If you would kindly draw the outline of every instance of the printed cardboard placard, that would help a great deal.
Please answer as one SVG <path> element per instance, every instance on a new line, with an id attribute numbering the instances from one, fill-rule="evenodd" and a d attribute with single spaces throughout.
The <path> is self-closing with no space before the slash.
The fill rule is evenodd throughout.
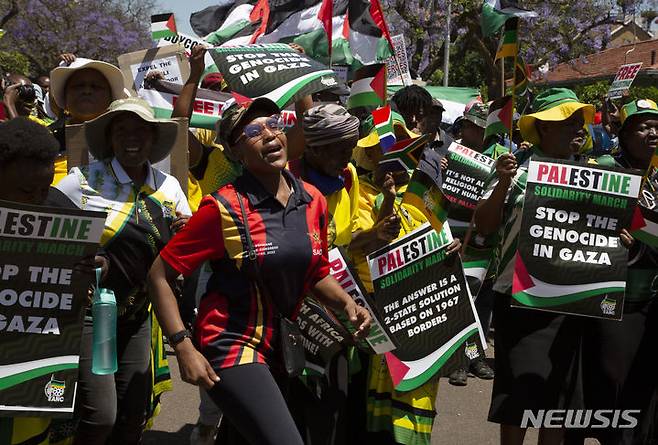
<path id="1" fill-rule="evenodd" d="M 531 161 L 528 169 L 526 191 L 515 263 L 512 291 L 512 305 L 555 312 L 618 320 L 622 318 L 627 269 L 628 249 L 623 246 L 619 235 L 622 229 L 630 227 L 637 202 L 642 176 L 633 170 L 555 160 L 536 159 Z"/>
<path id="2" fill-rule="evenodd" d="M 118 58 L 118 64 L 124 76 L 124 81 L 127 88 L 139 93 L 144 87 L 144 80 L 150 71 L 159 71 L 164 76 L 164 80 L 178 84 L 183 85 L 188 78 L 190 73 L 189 63 L 186 56 L 184 47 L 180 45 L 168 45 L 170 46 L 157 47 L 153 48 L 120 55 Z"/>
<path id="3" fill-rule="evenodd" d="M 319 303 L 311 298 L 306 298 L 302 304 L 297 318 L 297 322 L 303 335 L 302 340 L 305 349 L 306 361 L 306 367 L 322 375 L 332 360 L 343 348 L 345 342 L 351 343 L 351 336 L 340 323 L 331 314 L 329 310 Z"/>
<path id="4" fill-rule="evenodd" d="M 457 143 L 452 143 L 449 148 L 447 156 L 448 164 L 444 177 L 442 190 L 445 196 L 453 203 L 459 206 L 469 209 L 474 209 L 484 192 L 487 179 L 495 162 L 492 158 Z"/>
<path id="5" fill-rule="evenodd" d="M 0 414 L 4 417 L 27 416 L 72 417 L 77 386 L 80 345 L 87 290 L 91 282 L 91 276 L 74 269 L 74 265 L 96 253 L 106 218 L 105 213 L 24 205 L 0 201 L 0 306 Z"/>
<path id="6" fill-rule="evenodd" d="M 388 77 L 387 81 L 388 85 L 411 85 L 412 83 L 407 56 L 405 40 L 403 35 L 396 35 L 391 37 L 393 43 L 395 55 L 386 59 L 386 62 Z"/>
<path id="7" fill-rule="evenodd" d="M 360 347 L 371 354 L 381 354 L 394 350 L 396 346 L 383 328 L 380 319 L 379 314 L 374 303 L 365 291 L 357 274 L 352 268 L 348 261 L 345 252 L 340 248 L 333 248 L 328 254 L 331 275 L 336 279 L 341 286 L 354 300 L 358 305 L 364 307 L 369 311 L 372 318 L 371 328 L 368 337 L 356 344 Z M 343 314 L 335 314 L 351 334 L 354 334 L 355 330 Z"/>
<path id="8" fill-rule="evenodd" d="M 640 62 L 638 63 L 634 63 L 622 65 L 619 69 L 611 86 L 608 92 L 608 96 L 612 99 L 617 99 L 622 97 L 624 92 L 628 91 L 641 68 L 644 63 Z"/>
<path id="9" fill-rule="evenodd" d="M 417 388 L 436 375 L 448 375 L 456 369 L 468 366 L 468 361 L 482 356 L 485 343 L 482 338 L 480 325 L 473 305 L 460 260 L 457 254 L 447 255 L 446 246 L 453 240 L 447 223 L 438 234 L 428 223 L 367 257 L 375 291 L 375 304 L 383 319 L 385 329 L 397 345 L 396 350 L 385 355 L 395 389 L 401 391 L 407 391 Z"/>

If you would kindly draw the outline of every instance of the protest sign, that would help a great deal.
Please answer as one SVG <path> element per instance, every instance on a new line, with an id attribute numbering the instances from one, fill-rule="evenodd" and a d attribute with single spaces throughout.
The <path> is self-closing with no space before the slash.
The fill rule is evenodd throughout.
<path id="1" fill-rule="evenodd" d="M 332 65 L 332 69 L 336 74 L 337 78 L 344 84 L 346 84 L 348 80 L 348 78 L 349 66 L 345 65 Z"/>
<path id="2" fill-rule="evenodd" d="M 448 164 L 443 182 L 442 190 L 445 196 L 453 203 L 459 206 L 474 210 L 485 190 L 485 184 L 488 177 L 495 162 L 492 158 L 457 143 L 452 143 L 449 148 L 447 156 Z"/>
<path id="3" fill-rule="evenodd" d="M 370 312 L 372 319 L 370 332 L 367 338 L 357 344 L 364 349 L 373 354 L 381 354 L 391 351 L 395 349 L 395 345 L 391 339 L 383 328 L 373 302 L 364 290 L 357 273 L 354 272 L 350 266 L 342 249 L 338 248 L 333 248 L 328 254 L 331 275 L 336 279 L 341 286 L 353 299 L 358 305 L 364 307 Z M 336 314 L 352 335 L 355 331 L 350 322 L 341 314 Z"/>
<path id="4" fill-rule="evenodd" d="M 411 85 L 412 83 L 407 56 L 405 40 L 403 35 L 396 35 L 391 37 L 393 48 L 395 55 L 386 59 L 388 78 L 387 85 Z"/>
<path id="5" fill-rule="evenodd" d="M 159 39 L 157 43 L 158 47 L 173 45 L 181 45 L 185 50 L 185 54 L 189 57 L 193 48 L 199 45 L 206 46 L 206 47 L 210 46 L 207 42 L 200 38 L 179 32 L 177 34 Z M 210 73 L 219 71 L 212 57 L 209 52 L 205 52 L 204 59 L 205 69 L 203 75 L 204 76 Z"/>
<path id="6" fill-rule="evenodd" d="M 178 84 L 183 85 L 189 76 L 190 70 L 188 61 L 185 55 L 184 48 L 179 45 L 169 45 L 169 46 L 153 48 L 120 55 L 117 60 L 124 77 L 126 88 L 133 90 L 139 94 L 144 87 L 144 80 L 150 71 L 157 71 L 161 73 L 166 81 Z"/>
<path id="7" fill-rule="evenodd" d="M 210 52 L 225 80 L 233 91 L 249 98 L 253 98 L 265 96 L 269 98 L 282 108 L 289 103 L 294 102 L 307 95 L 320 91 L 338 86 L 338 82 L 334 71 L 307 56 L 296 51 L 288 45 L 275 43 L 271 44 L 242 45 L 213 48 Z"/>
<path id="8" fill-rule="evenodd" d="M 311 298 L 307 297 L 301 305 L 297 320 L 302 336 L 302 341 L 305 349 L 306 361 L 306 367 L 319 373 L 323 373 L 326 366 L 330 364 L 332 359 L 342 348 L 342 344 L 346 341 L 351 341 L 351 336 L 338 321 L 334 319 L 326 308 Z"/>
<path id="9" fill-rule="evenodd" d="M 619 234 L 622 229 L 630 227 L 640 188 L 641 176 L 630 170 L 565 161 L 537 159 L 530 162 L 513 279 L 512 305 L 556 312 L 620 320 L 622 315 L 626 279 L 628 250 L 621 243 Z"/>
<path id="10" fill-rule="evenodd" d="M 608 92 L 608 96 L 612 99 L 617 99 L 622 97 L 624 92 L 628 91 L 641 68 L 643 63 L 639 62 L 640 63 L 634 63 L 622 65 L 619 69 L 613 82 Z"/>
<path id="11" fill-rule="evenodd" d="M 188 180 L 188 122 L 187 118 L 173 118 L 179 124 L 179 129 L 175 143 L 169 155 L 163 160 L 152 166 L 175 177 L 178 181 L 183 191 L 187 194 Z M 90 153 L 85 136 L 83 124 L 67 124 L 65 130 L 65 138 L 67 150 L 68 168 L 78 167 L 96 161 Z"/>
<path id="12" fill-rule="evenodd" d="M 644 177 L 641 190 L 638 201 L 639 205 L 635 215 L 632 235 L 640 241 L 650 246 L 658 247 L 658 151 L 652 157 L 650 164 Z"/>
<path id="13" fill-rule="evenodd" d="M 461 262 L 457 254 L 448 256 L 445 247 L 453 240 L 447 224 L 439 234 L 427 223 L 367 257 L 375 291 L 375 304 L 383 319 L 385 329 L 397 345 L 396 351 L 385 354 L 395 390 L 407 391 L 417 388 L 437 374 L 446 375 L 458 368 L 467 366 L 467 361 L 480 356 L 484 343 L 480 338 L 480 327 L 464 276 Z"/>
<path id="14" fill-rule="evenodd" d="M 221 115 L 227 102 L 233 102 L 233 96 L 229 93 L 215 91 L 198 88 L 196 97 L 193 102 L 193 108 L 190 123 L 190 127 L 197 128 L 204 128 L 214 130 L 217 122 Z M 161 118 L 169 118 L 183 88 L 179 85 L 164 81 L 154 81 L 147 84 L 145 89 L 141 90 L 139 94 L 144 99 L 153 107 L 156 117 Z M 281 113 L 285 128 L 293 127 L 296 121 L 296 116 L 294 110 L 288 109 L 284 109 Z"/>
<path id="15" fill-rule="evenodd" d="M 73 412 L 77 385 L 79 356 L 83 317 L 91 275 L 74 270 L 74 266 L 84 257 L 94 257 L 105 223 L 105 213 L 32 206 L 6 202 L 0 202 L 0 289 L 0 414 L 4 417 L 46 415 L 52 417 L 70 417 Z"/>

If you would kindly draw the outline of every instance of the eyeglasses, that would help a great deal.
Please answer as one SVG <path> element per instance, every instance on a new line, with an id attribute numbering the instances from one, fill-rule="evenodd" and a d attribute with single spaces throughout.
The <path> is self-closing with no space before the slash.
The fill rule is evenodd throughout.
<path id="1" fill-rule="evenodd" d="M 271 132 L 276 134 L 277 133 L 283 131 L 284 123 L 280 115 L 272 115 L 263 123 L 254 123 L 246 125 L 241 133 L 236 140 L 236 143 L 243 136 L 251 140 L 264 137 L 264 131 L 266 128 Z"/>

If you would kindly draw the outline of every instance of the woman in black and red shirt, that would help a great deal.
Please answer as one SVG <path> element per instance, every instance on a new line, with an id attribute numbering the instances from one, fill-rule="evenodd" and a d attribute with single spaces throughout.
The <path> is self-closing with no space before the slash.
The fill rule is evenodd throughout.
<path id="1" fill-rule="evenodd" d="M 270 370 L 277 370 L 279 360 L 275 352 L 278 334 L 277 313 L 294 318 L 305 294 L 310 291 L 333 309 L 345 312 L 361 336 L 367 333 L 370 323 L 369 311 L 355 304 L 330 275 L 327 257 L 327 208 L 325 199 L 316 188 L 293 177 L 285 168 L 287 161 L 287 141 L 280 125 L 279 108 L 272 102 L 261 98 L 249 103 L 233 106 L 224 112 L 219 130 L 220 143 L 244 166 L 244 172 L 234 183 L 226 185 L 203 201 L 199 210 L 161 252 L 150 273 L 153 302 L 164 332 L 169 335 L 178 359 L 183 381 L 207 387 L 211 397 L 242 435 L 253 444 L 294 445 L 303 443 Z M 171 286 L 177 275 L 191 273 L 205 261 L 211 261 L 213 273 L 199 308 L 195 330 L 196 350 L 184 329 Z M 261 284 L 266 290 L 264 297 L 243 265 L 247 263 L 244 227 L 240 201 L 244 207 L 257 256 Z"/>

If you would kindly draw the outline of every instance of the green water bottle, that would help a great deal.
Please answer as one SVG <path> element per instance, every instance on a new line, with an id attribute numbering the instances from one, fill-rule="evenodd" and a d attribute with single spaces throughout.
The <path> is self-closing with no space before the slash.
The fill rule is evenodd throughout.
<path id="1" fill-rule="evenodd" d="M 117 359 L 117 347 L 116 342 L 117 320 L 117 309 L 115 296 L 112 290 L 101 288 L 100 283 L 101 270 L 99 267 L 96 271 L 96 286 L 93 297 L 92 302 L 93 334 L 92 359 L 92 373 L 99 375 L 113 374 L 118 370 Z"/>

